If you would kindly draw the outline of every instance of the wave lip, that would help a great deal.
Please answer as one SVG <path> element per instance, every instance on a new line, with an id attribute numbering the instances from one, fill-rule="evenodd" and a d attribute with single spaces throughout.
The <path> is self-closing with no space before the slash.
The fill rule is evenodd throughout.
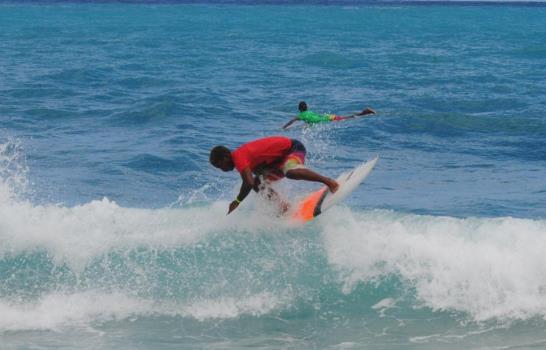
<path id="1" fill-rule="evenodd" d="M 11 278 L 6 281 L 16 289 L 8 291 L 4 285 L 0 302 L 6 330 L 36 320 L 38 329 L 49 321 L 34 315 L 44 308 L 59 309 L 51 324 L 63 324 L 63 320 L 108 319 L 110 315 L 93 301 L 93 288 L 123 290 L 135 287 L 137 297 L 128 301 L 138 315 L 168 314 L 170 309 L 177 310 L 174 315 L 188 316 L 199 320 L 231 318 L 242 314 L 259 315 L 272 311 L 294 298 L 315 303 L 324 293 L 344 296 L 363 292 L 359 285 L 376 286 L 395 277 L 409 293 L 401 295 L 382 295 L 382 301 L 369 309 L 382 313 L 407 307 L 425 307 L 431 310 L 464 313 L 473 320 L 546 318 L 546 277 L 543 272 L 546 261 L 546 221 L 505 218 L 458 218 L 409 215 L 385 211 L 357 211 L 342 207 L 333 208 L 309 225 L 296 226 L 283 223 L 276 219 L 269 222 L 257 213 L 240 212 L 232 216 L 225 216 L 225 201 L 202 207 L 152 210 L 124 208 L 106 199 L 75 207 L 35 206 L 25 201 L 8 199 L 0 203 L 0 263 L 6 265 L 26 259 L 30 270 L 33 263 L 44 261 L 52 267 L 39 267 L 48 277 L 31 296 L 38 297 L 32 307 L 9 303 L 23 292 L 17 285 L 31 281 L 27 276 L 18 283 Z M 67 299 L 85 297 L 89 309 L 82 310 L 56 304 L 55 290 L 74 290 Z M 111 317 L 129 318 L 124 308 Z M 283 289 L 291 290 L 292 297 L 282 296 Z M 322 309 L 336 306 L 320 302 Z M 164 308 L 171 298 L 175 306 Z"/>

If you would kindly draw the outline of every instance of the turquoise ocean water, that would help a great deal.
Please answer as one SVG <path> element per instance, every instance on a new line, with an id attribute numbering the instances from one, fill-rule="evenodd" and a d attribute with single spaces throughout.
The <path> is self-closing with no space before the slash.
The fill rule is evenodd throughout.
<path id="1" fill-rule="evenodd" d="M 0 2 L 0 349 L 178 349 L 183 348 L 480 349 L 546 348 L 546 7 L 541 4 L 365 3 L 358 1 L 267 4 L 232 1 L 228 3 L 82 3 Z M 251 195 L 235 213 L 226 217 L 227 206 L 238 191 L 238 174 L 219 172 L 207 163 L 210 148 L 220 143 L 232 147 L 255 138 L 278 133 L 302 140 L 308 148 L 308 166 L 332 177 L 378 154 L 381 158 L 375 170 L 353 196 L 308 225 L 298 225 L 271 215 L 271 207 Z M 295 115 L 299 100 L 305 100 L 313 111 L 346 114 L 370 106 L 379 113 L 370 118 L 282 132 L 279 127 Z M 318 187 L 284 180 L 278 189 L 290 199 Z"/>

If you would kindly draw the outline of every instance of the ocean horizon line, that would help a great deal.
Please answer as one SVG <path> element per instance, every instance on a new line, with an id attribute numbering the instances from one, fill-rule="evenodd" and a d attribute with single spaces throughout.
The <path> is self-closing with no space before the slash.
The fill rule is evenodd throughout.
<path id="1" fill-rule="evenodd" d="M 448 5 L 473 6 L 491 5 L 512 6 L 546 6 L 546 0 L 358 0 L 356 1 L 346 0 L 244 0 L 0 0 L 0 4 L 104 4 L 152 4 L 156 5 L 171 4 L 194 4 L 198 5 L 202 4 L 223 5 L 298 5 L 339 6 L 380 5 Z"/>

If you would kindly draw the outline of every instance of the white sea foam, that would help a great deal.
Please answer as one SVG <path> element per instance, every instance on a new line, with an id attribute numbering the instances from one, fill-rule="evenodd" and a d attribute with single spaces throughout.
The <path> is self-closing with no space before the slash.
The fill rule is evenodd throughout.
<path id="1" fill-rule="evenodd" d="M 350 294 L 359 283 L 377 282 L 394 275 L 399 276 L 410 290 L 414 290 L 419 306 L 425 306 L 435 310 L 465 312 L 478 321 L 493 319 L 527 319 L 533 317 L 546 317 L 546 276 L 543 268 L 546 264 L 546 223 L 542 221 L 510 218 L 458 218 L 409 215 L 383 211 L 357 212 L 347 208 L 334 208 L 323 215 L 312 227 L 321 231 L 325 250 L 330 267 L 336 270 L 344 286 L 343 291 Z M 247 231 L 249 235 L 261 233 L 268 220 L 249 216 L 243 212 L 238 216 L 225 216 L 226 202 L 216 203 L 209 207 L 199 208 L 153 210 L 124 208 L 106 199 L 71 208 L 54 206 L 35 206 L 27 202 L 8 201 L 0 203 L 0 252 L 4 258 L 28 251 L 46 250 L 51 258 L 76 270 L 83 269 L 95 258 L 111 251 L 120 251 L 142 247 L 163 250 L 206 241 L 211 232 Z M 276 306 L 273 294 L 264 298 L 258 297 L 246 300 L 231 298 L 213 301 L 208 300 L 184 306 L 186 314 L 199 319 L 237 317 L 242 314 L 260 314 Z M 18 324 L 20 317 L 48 323 L 32 316 L 40 306 L 29 311 L 21 308 L 10 308 L 0 299 L 3 309 L 1 322 Z M 60 307 L 58 319 L 69 320 L 71 311 L 76 315 L 86 311 Z M 157 312 L 158 308 L 138 301 L 139 307 L 150 308 L 143 311 Z M 276 229 L 281 233 L 288 228 L 280 224 Z M 44 299 L 43 303 L 54 305 L 54 299 Z M 91 299 L 88 303 L 90 311 L 94 307 Z M 385 303 L 376 307 L 392 307 Z"/>
<path id="2" fill-rule="evenodd" d="M 93 258 L 112 251 L 135 249 L 141 247 L 162 250 L 172 249 L 203 240 L 211 233 L 240 231 L 252 232 L 282 226 L 274 217 L 270 220 L 256 213 L 249 213 L 242 210 L 226 217 L 227 202 L 217 202 L 208 207 L 149 210 L 145 209 L 124 208 L 105 198 L 74 207 L 65 207 L 53 205 L 36 206 L 29 202 L 9 199 L 0 201 L 0 257 L 31 251 L 44 250 L 60 264 L 65 263 L 77 270 L 84 268 Z"/>
<path id="3" fill-rule="evenodd" d="M 27 177 L 28 169 L 23 154 L 21 141 L 10 136 L 4 143 L 0 143 L 0 201 L 5 202 L 27 193 L 28 189 L 28 182 Z"/>
<path id="4" fill-rule="evenodd" d="M 466 312 L 479 321 L 495 318 L 526 319 L 532 317 L 546 317 L 546 275 L 543 270 L 546 265 L 546 222 L 511 218 L 470 218 L 464 219 L 400 214 L 382 211 L 357 213 L 341 208 L 322 218 L 324 226 L 324 240 L 329 262 L 339 270 L 345 292 L 349 294 L 358 283 L 378 281 L 387 276 L 397 275 L 405 281 L 409 288 L 414 288 L 420 303 L 435 310 L 449 310 Z"/>
<path id="5" fill-rule="evenodd" d="M 283 304 L 283 300 L 269 293 L 260 293 L 239 298 L 200 299 L 183 303 L 148 300 L 132 296 L 119 292 L 108 293 L 95 291 L 68 294 L 62 293 L 52 293 L 33 302 L 17 303 L 0 300 L 0 331 L 35 330 L 58 330 L 69 327 L 78 327 L 85 328 L 91 325 L 111 321 L 132 321 L 139 317 L 158 317 L 162 316 L 181 317 L 188 317 L 203 321 L 211 319 L 225 319 L 236 318 L 247 315 L 254 316 L 260 316 L 268 313 Z"/>

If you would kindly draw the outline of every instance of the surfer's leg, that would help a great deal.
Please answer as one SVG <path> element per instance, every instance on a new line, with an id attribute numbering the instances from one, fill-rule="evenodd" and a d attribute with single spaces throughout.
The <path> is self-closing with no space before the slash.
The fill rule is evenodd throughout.
<path id="1" fill-rule="evenodd" d="M 344 116 L 334 115 L 330 115 L 330 121 L 340 121 L 348 119 L 352 119 L 356 117 L 354 116 Z"/>
<path id="2" fill-rule="evenodd" d="M 264 190 L 264 194 L 266 198 L 274 203 L 278 206 L 280 214 L 284 214 L 289 208 L 289 204 L 285 201 L 282 198 L 277 192 L 270 187 L 265 191 Z"/>
<path id="3" fill-rule="evenodd" d="M 302 180 L 316 182 L 320 182 L 324 184 L 329 188 L 331 192 L 335 192 L 339 188 L 339 184 L 334 180 L 330 178 L 321 175 L 309 169 L 305 168 L 296 168 L 298 169 L 293 169 L 286 172 L 285 176 L 290 179 L 297 180 Z"/>
<path id="4" fill-rule="evenodd" d="M 364 109 L 362 112 L 361 112 L 355 115 L 357 116 L 361 116 L 370 114 L 374 114 L 376 113 L 373 109 L 369 108 Z"/>
<path id="5" fill-rule="evenodd" d="M 262 196 L 264 198 L 274 203 L 278 206 L 279 210 L 279 214 L 284 214 L 290 207 L 288 203 L 284 201 L 280 195 L 271 187 L 271 183 L 269 180 L 262 181 L 259 186 L 259 192 Z"/>
<path id="6" fill-rule="evenodd" d="M 333 120 L 338 120 L 353 119 L 358 116 L 362 116 L 370 114 L 375 114 L 376 112 L 372 109 L 370 108 L 366 108 L 360 112 L 352 115 L 350 116 L 334 116 L 339 119 L 335 119 Z"/>
<path id="7" fill-rule="evenodd" d="M 336 181 L 321 175 L 309 169 L 305 168 L 304 161 L 305 163 L 306 150 L 304 145 L 299 140 L 292 140 L 293 145 L 290 153 L 286 157 L 280 167 L 285 176 L 289 179 L 311 181 L 324 183 L 333 193 L 337 190 L 339 186 Z"/>

